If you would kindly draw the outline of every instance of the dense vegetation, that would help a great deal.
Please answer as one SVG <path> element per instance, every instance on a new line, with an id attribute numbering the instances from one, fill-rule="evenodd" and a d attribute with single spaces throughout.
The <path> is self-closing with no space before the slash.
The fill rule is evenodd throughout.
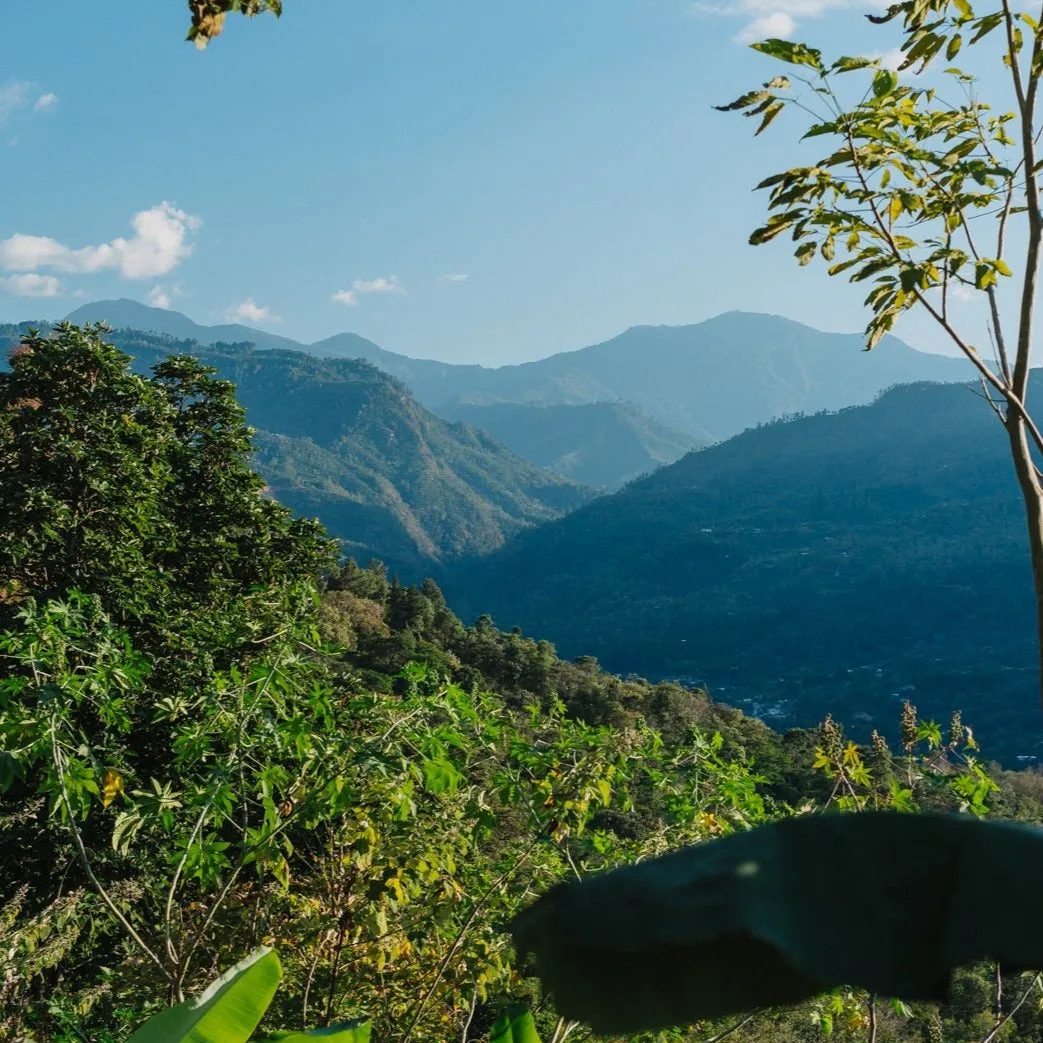
<path id="1" fill-rule="evenodd" d="M 534 1002 L 540 1027 L 554 1028 L 553 1002 L 514 960 L 503 927 L 521 905 L 556 882 L 782 817 L 829 808 L 944 808 L 1043 823 L 1040 776 L 986 771 L 958 714 L 942 729 L 904 706 L 899 741 L 891 747 L 878 735 L 859 749 L 829 717 L 816 730 L 778 733 L 692 689 L 606 675 L 590 657 L 563 662 L 549 643 L 497 630 L 486 616 L 467 627 L 449 610 L 435 583 L 403 587 L 378 566 L 334 565 L 321 531 L 260 494 L 264 481 L 249 470 L 250 435 L 231 388 L 194 360 L 175 356 L 144 377 L 93 331 L 63 326 L 53 338 L 29 338 L 0 377 L 0 573 L 3 614 L 0 656 L 0 1036 L 19 1042 L 122 1041 L 146 1014 L 194 989 L 264 940 L 278 947 L 285 971 L 272 1025 L 319 1024 L 361 1012 L 373 1018 L 377 1040 L 479 1039 L 510 1000 Z M 845 989 L 791 1009 L 757 1011 L 738 1026 L 702 1024 L 676 1033 L 677 1038 L 810 1040 L 826 1032 L 845 1038 L 978 1040 L 1002 1025 L 1029 1040 L 1043 1030 L 1036 1004 L 1015 1005 L 1039 980 L 985 966 L 959 972 L 948 1004 L 907 1007 Z"/>
<path id="2" fill-rule="evenodd" d="M 550 525 L 519 535 L 500 552 L 472 563 L 443 582 L 452 602 L 468 612 L 488 611 L 499 624 L 539 631 L 570 655 L 595 654 L 611 670 L 689 679 L 779 725 L 810 725 L 830 709 L 865 738 L 873 727 L 887 731 L 903 698 L 913 698 L 930 715 L 944 715 L 955 698 L 974 721 L 991 753 L 1013 764 L 1015 756 L 1040 755 L 1041 730 L 1030 678 L 1034 669 L 1033 595 L 1023 531 L 1024 517 L 1002 432 L 988 408 L 965 386 L 910 385 L 893 389 L 872 405 L 765 426 L 698 453 Z"/>
<path id="3" fill-rule="evenodd" d="M 143 373 L 170 353 L 194 354 L 236 385 L 249 420 L 259 431 L 257 466 L 277 499 L 306 516 L 319 515 L 331 534 L 345 541 L 346 551 L 363 559 L 377 554 L 403 574 L 422 579 L 423 571 L 467 553 L 485 553 L 501 545 L 506 536 L 529 524 L 552 519 L 588 500 L 593 493 L 560 476 L 534 467 L 477 429 L 440 420 L 420 406 L 399 382 L 360 360 L 318 358 L 285 350 L 255 351 L 246 345 L 215 345 L 204 349 L 192 341 L 177 341 L 159 335 L 120 331 L 110 339 L 133 357 L 136 370 Z M 0 326 L 0 342 L 15 343 L 22 329 Z"/>

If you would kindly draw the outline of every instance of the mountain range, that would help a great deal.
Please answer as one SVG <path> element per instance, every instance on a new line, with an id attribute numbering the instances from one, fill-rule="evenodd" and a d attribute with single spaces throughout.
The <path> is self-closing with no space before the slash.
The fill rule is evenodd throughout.
<path id="1" fill-rule="evenodd" d="M 384 349 L 355 334 L 344 333 L 307 345 L 241 325 L 202 327 L 178 313 L 123 300 L 97 302 L 80 307 L 67 318 L 75 322 L 104 320 L 114 327 L 147 330 L 206 343 L 249 341 L 259 348 L 293 349 L 324 357 L 362 358 L 405 383 L 424 406 L 443 416 L 462 406 L 507 403 L 545 406 L 624 401 L 634 404 L 661 424 L 706 443 L 725 439 L 751 426 L 782 416 L 867 403 L 888 386 L 919 381 L 955 382 L 969 379 L 965 360 L 918 352 L 894 337 L 886 337 L 871 354 L 863 352 L 861 335 L 828 333 L 776 316 L 733 311 L 692 326 L 636 326 L 603 343 L 518 365 L 487 367 L 409 358 Z"/>
<path id="2" fill-rule="evenodd" d="M 567 656 L 593 654 L 612 670 L 705 684 L 722 698 L 781 725 L 814 723 L 826 708 L 868 730 L 891 730 L 903 697 L 939 720 L 960 706 L 994 757 L 1043 755 L 1036 722 L 1031 592 L 1020 504 L 1000 428 L 966 384 L 904 383 L 923 372 L 941 382 L 967 378 L 961 361 L 918 353 L 892 338 L 867 357 L 855 337 L 826 334 L 774 317 L 733 313 L 694 327 L 633 329 L 605 344 L 519 367 L 461 367 L 392 355 L 356 337 L 353 346 L 411 373 L 430 400 L 436 373 L 446 420 L 424 408 L 403 381 L 362 360 L 295 350 L 244 327 L 221 328 L 226 335 L 252 338 L 269 349 L 195 343 L 122 330 L 112 338 L 142 364 L 176 350 L 198 354 L 236 384 L 258 434 L 258 466 L 280 499 L 323 520 L 357 558 L 381 557 L 406 579 L 434 574 L 456 609 L 553 640 Z M 634 478 L 729 426 L 746 430 Z M 536 465 L 545 464 L 620 492 L 594 499 L 592 489 Z M 566 387 L 594 396 L 603 401 L 553 402 Z M 75 320 L 121 318 L 104 302 Z M 684 423 L 669 428 L 661 415 L 669 398 Z M 606 377 L 631 383 L 624 402 Z M 622 452 L 619 431 L 631 431 L 630 450 Z M 901 384 L 874 397 L 881 384 Z"/>
<path id="3" fill-rule="evenodd" d="M 518 455 L 538 465 L 566 475 L 583 484 L 613 490 L 631 480 L 677 460 L 686 453 L 706 444 L 702 439 L 665 426 L 633 404 L 621 401 L 606 401 L 579 405 L 528 405 L 513 403 L 498 403 L 483 405 L 461 403 L 444 405 L 441 415 L 466 422 L 489 433 Z"/>
<path id="4" fill-rule="evenodd" d="M 553 519 L 589 500 L 595 493 L 571 480 L 533 465 L 471 425 L 446 421 L 425 410 L 401 383 L 363 360 L 322 358 L 283 349 L 257 350 L 247 345 L 203 345 L 154 333 L 118 330 L 106 338 L 133 357 L 135 368 L 142 373 L 170 354 L 193 354 L 234 384 L 256 434 L 255 468 L 265 477 L 273 495 L 303 515 L 320 517 L 332 535 L 341 538 L 345 553 L 364 561 L 378 556 L 405 579 L 418 579 L 459 556 L 488 553 L 522 527 Z M 21 328 L 0 326 L 0 346 L 16 344 Z"/>
<path id="5" fill-rule="evenodd" d="M 782 726 L 814 724 L 829 709 L 866 740 L 872 728 L 894 735 L 902 699 L 910 698 L 926 716 L 944 723 L 957 707 L 977 732 L 987 755 L 1010 761 L 1019 756 L 1043 756 L 1034 644 L 1034 606 L 1024 516 L 1003 430 L 972 386 L 915 384 L 891 389 L 871 405 L 765 425 L 685 458 L 557 520 L 519 533 L 493 554 L 461 563 L 442 582 L 451 603 L 465 616 L 489 613 L 497 624 L 550 639 L 565 656 L 594 655 L 611 671 L 706 684 L 714 696 Z M 1037 372 L 1032 392 L 1043 395 L 1043 377 Z"/>

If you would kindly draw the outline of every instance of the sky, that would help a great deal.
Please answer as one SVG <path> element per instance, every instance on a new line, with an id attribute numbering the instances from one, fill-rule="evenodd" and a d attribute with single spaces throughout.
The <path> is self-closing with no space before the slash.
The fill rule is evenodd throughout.
<path id="1" fill-rule="evenodd" d="M 61 317 L 88 300 L 125 296 L 184 312 L 202 324 L 237 321 L 309 342 L 349 329 L 406 356 L 495 365 L 535 359 L 605 340 L 632 325 L 693 323 L 733 309 L 776 313 L 828 330 L 852 332 L 865 324 L 861 293 L 817 267 L 797 268 L 785 243 L 750 248 L 746 238 L 766 212 L 757 181 L 800 160 L 800 120 L 785 117 L 755 140 L 749 120 L 712 109 L 776 74 L 777 63 L 748 49 L 747 40 L 767 35 L 796 36 L 830 53 L 887 54 L 898 40 L 892 27 L 873 27 L 862 16 L 867 5 L 835 0 L 532 0 L 517 4 L 470 0 L 364 3 L 359 0 L 286 0 L 284 17 L 230 18 L 223 34 L 202 51 L 183 41 L 189 18 L 182 0 L 138 0 L 133 4 L 53 0 L 40 4 L 0 3 L 0 36 L 8 42 L 0 67 L 0 321 Z M 914 346 L 943 352 L 947 346 L 925 321 L 907 320 L 896 332 Z"/>

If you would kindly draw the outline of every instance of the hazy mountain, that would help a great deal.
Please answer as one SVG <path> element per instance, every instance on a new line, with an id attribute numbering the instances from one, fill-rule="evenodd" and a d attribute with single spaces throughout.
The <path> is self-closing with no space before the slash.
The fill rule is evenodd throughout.
<path id="1" fill-rule="evenodd" d="M 306 350 L 304 346 L 293 340 L 240 324 L 227 324 L 205 326 L 176 311 L 148 306 L 126 298 L 93 302 L 81 306 L 66 316 L 67 320 L 77 324 L 104 321 L 115 330 L 123 329 L 161 334 L 181 340 L 192 340 L 204 345 L 219 343 L 250 343 L 259 348 L 277 348 L 301 351 Z M 351 357 L 362 357 L 360 352 Z"/>
<path id="2" fill-rule="evenodd" d="M 691 435 L 668 428 L 633 405 L 625 402 L 603 402 L 581 405 L 534 406 L 506 403 L 487 405 L 453 404 L 443 407 L 442 415 L 465 421 L 490 433 L 500 442 L 527 460 L 569 476 L 586 485 L 615 489 L 630 480 L 673 462 L 689 451 L 706 443 Z"/>
<path id="3" fill-rule="evenodd" d="M 294 350 L 254 350 L 242 344 L 201 347 L 199 343 L 120 329 L 110 339 L 133 357 L 140 372 L 172 353 L 189 353 L 216 367 L 220 376 L 234 382 L 251 424 L 258 429 L 256 465 L 279 499 L 305 515 L 318 516 L 332 533 L 345 541 L 347 552 L 362 560 L 379 556 L 407 578 L 417 578 L 459 555 L 490 552 L 522 527 L 555 518 L 590 499 L 595 493 L 562 476 L 540 469 L 468 424 L 447 422 L 424 409 L 402 384 L 363 360 L 320 359 Z M 17 327 L 0 327 L 0 345 L 17 341 Z"/>
<path id="4" fill-rule="evenodd" d="M 143 328 L 209 343 L 217 341 L 251 341 L 260 347 L 292 348 L 327 357 L 362 357 L 404 382 L 424 405 L 438 413 L 449 413 L 459 404 L 521 403 L 534 406 L 630 401 L 661 423 L 705 441 L 717 441 L 779 416 L 866 403 L 888 386 L 918 381 L 961 382 L 969 376 L 964 360 L 918 352 L 896 338 L 887 336 L 872 353 L 863 352 L 861 335 L 825 333 L 777 316 L 731 312 L 692 326 L 635 326 L 609 341 L 524 364 L 492 368 L 409 358 L 383 349 L 364 338 L 346 332 L 308 346 L 240 325 L 204 327 L 173 311 L 149 308 L 132 301 L 103 301 L 80 307 L 68 317 L 76 322 L 103 318 L 115 327 Z"/>
<path id="5" fill-rule="evenodd" d="M 516 625 L 553 641 L 565 655 L 595 654 L 613 671 L 705 681 L 720 698 L 785 724 L 812 724 L 830 710 L 842 719 L 893 731 L 902 698 L 909 697 L 928 716 L 943 721 L 958 706 L 984 742 L 985 756 L 1043 755 L 1035 667 L 1034 608 L 1023 513 L 1002 428 L 970 386 L 918 385 L 895 388 L 871 405 L 761 427 L 685 458 L 554 523 L 523 532 L 488 558 L 465 564 L 444 582 L 453 605 L 466 614 L 489 613 L 501 627 Z"/>

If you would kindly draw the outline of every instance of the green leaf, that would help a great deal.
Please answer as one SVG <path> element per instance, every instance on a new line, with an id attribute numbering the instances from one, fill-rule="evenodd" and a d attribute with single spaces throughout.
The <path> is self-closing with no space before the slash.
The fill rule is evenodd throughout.
<path id="1" fill-rule="evenodd" d="M 840 73 L 859 70 L 865 68 L 870 67 L 874 65 L 874 59 L 863 57 L 856 57 L 842 56 L 834 62 L 830 71 Z"/>
<path id="2" fill-rule="evenodd" d="M 1043 868 L 1043 831 L 1013 823 L 980 821 L 966 815 L 867 813 L 798 816 L 553 889 L 514 920 L 513 931 L 518 951 L 535 954 L 538 973 L 562 1017 L 587 1023 L 598 1035 L 630 1034 L 800 1002 L 842 985 L 911 1001 L 944 1002 L 954 969 L 992 958 L 1014 971 L 1043 968 L 1043 911 L 1036 899 Z M 982 881 L 1003 880 L 1003 889 L 982 891 Z"/>
<path id="3" fill-rule="evenodd" d="M 541 1043 L 531 1012 L 514 1010 L 508 1012 L 497 1019 L 491 1030 L 490 1043 Z"/>
<path id="4" fill-rule="evenodd" d="M 979 262 L 975 264 L 975 287 L 980 290 L 986 289 L 990 286 L 995 284 L 997 280 L 995 271 L 991 265 L 985 262 Z"/>
<path id="5" fill-rule="evenodd" d="M 751 44 L 752 49 L 791 64 L 810 66 L 818 70 L 822 70 L 821 52 L 800 43 L 774 38 Z"/>
<path id="6" fill-rule="evenodd" d="M 874 96 L 879 99 L 893 92 L 896 88 L 898 84 L 898 76 L 895 71 L 888 69 L 880 69 L 875 75 L 872 82 L 872 88 Z"/>
<path id="7" fill-rule="evenodd" d="M 733 102 L 720 106 L 713 106 L 716 111 L 733 111 L 749 107 L 760 103 L 773 97 L 769 91 L 765 90 L 755 90 L 747 93 L 734 100 Z"/>
<path id="8" fill-rule="evenodd" d="M 128 1043 L 246 1043 L 263 1016 L 274 997 L 281 975 L 281 968 L 277 954 L 269 948 L 262 946 L 220 976 L 200 995 L 161 1012 L 138 1029 Z"/>
<path id="9" fill-rule="evenodd" d="M 778 114 L 784 107 L 784 102 L 775 102 L 765 110 L 761 121 L 756 131 L 754 136 L 758 136 L 761 132 L 765 130 Z"/>
<path id="10" fill-rule="evenodd" d="M 955 34 L 949 41 L 946 48 L 946 60 L 951 61 L 956 57 L 960 50 L 962 45 L 962 38 L 959 34 Z"/>
<path id="11" fill-rule="evenodd" d="M 817 248 L 817 244 L 813 241 L 809 241 L 801 244 L 796 250 L 794 255 L 799 265 L 804 266 L 808 264 L 815 255 Z"/>
<path id="12" fill-rule="evenodd" d="M 265 1038 L 261 1043 L 306 1043 L 314 1039 L 323 1039 L 331 1043 L 369 1043 L 371 1031 L 371 1022 L 365 1018 L 342 1022 L 336 1025 L 304 1031 L 292 1031 L 278 1032 Z"/>

